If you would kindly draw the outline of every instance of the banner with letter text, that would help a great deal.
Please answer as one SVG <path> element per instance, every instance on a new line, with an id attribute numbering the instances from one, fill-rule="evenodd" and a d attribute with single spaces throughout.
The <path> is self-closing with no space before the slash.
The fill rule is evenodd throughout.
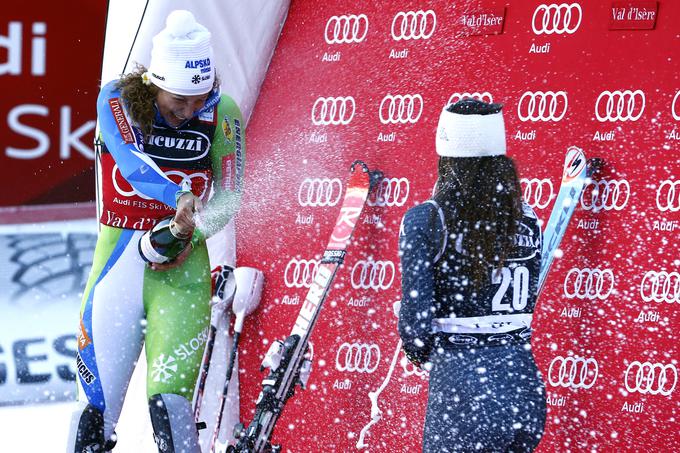
<path id="1" fill-rule="evenodd" d="M 548 420 L 540 451 L 633 450 L 680 444 L 678 383 L 680 278 L 677 242 L 680 220 L 680 66 L 678 47 L 680 3 L 672 1 L 445 1 L 336 1 L 330 2 L 294 1 L 248 129 L 249 153 L 244 207 L 238 218 L 239 263 L 265 269 L 267 282 L 262 307 L 246 324 L 241 352 L 242 376 L 241 417 L 248 423 L 261 385 L 260 362 L 272 341 L 287 337 L 317 267 L 338 210 L 351 161 L 361 159 L 386 173 L 377 193 L 373 194 L 313 333 L 314 366 L 306 391 L 300 391 L 288 402 L 272 438 L 290 451 L 416 451 L 420 448 L 427 396 L 427 374 L 409 364 L 400 350 L 393 305 L 401 299 L 397 240 L 400 220 L 407 209 L 429 198 L 436 175 L 435 128 L 443 105 L 466 96 L 503 103 L 509 153 L 519 164 L 524 198 L 546 222 L 558 190 L 565 151 L 572 144 L 605 161 L 602 171 L 587 185 L 562 244 L 563 256 L 555 261 L 534 318 L 534 351 L 548 389 Z"/>
<path id="2" fill-rule="evenodd" d="M 0 206 L 12 206 L 91 201 L 95 199 L 93 142 L 96 120 L 96 99 L 99 89 L 107 2 L 69 1 L 67 14 L 63 3 L 51 1 L 36 1 L 29 8 L 20 2 L 8 2 L 4 5 L 0 29 L 0 89 L 2 96 L 0 107 L 1 130 L 0 135 L 0 165 L 3 170 L 3 189 L 0 194 Z"/>

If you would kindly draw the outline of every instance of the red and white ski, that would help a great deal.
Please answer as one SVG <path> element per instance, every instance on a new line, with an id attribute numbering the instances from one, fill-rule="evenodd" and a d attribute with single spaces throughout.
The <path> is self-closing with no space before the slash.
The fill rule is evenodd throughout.
<path id="1" fill-rule="evenodd" d="M 237 444 L 228 448 L 226 452 L 279 452 L 281 447 L 271 445 L 270 437 L 287 400 L 294 394 L 296 383 L 304 388 L 311 369 L 311 359 L 306 356 L 310 337 L 337 270 L 344 260 L 346 254 L 346 250 L 366 202 L 369 192 L 382 177 L 381 172 L 369 170 L 365 163 L 356 160 L 351 167 L 351 172 L 341 210 L 312 284 L 303 303 L 290 335 L 285 341 L 275 341 L 263 361 L 263 366 L 270 369 L 262 383 L 263 387 L 258 399 L 253 420 L 245 430 L 243 425 L 238 425 L 235 432 Z"/>

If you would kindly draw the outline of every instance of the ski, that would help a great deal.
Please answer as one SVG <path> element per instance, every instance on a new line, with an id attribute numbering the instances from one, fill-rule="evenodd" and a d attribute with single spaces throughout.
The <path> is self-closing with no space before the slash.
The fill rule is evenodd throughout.
<path id="1" fill-rule="evenodd" d="M 342 206 L 327 246 L 289 337 L 284 341 L 277 341 L 272 344 L 263 362 L 263 368 L 269 368 L 268 374 L 261 383 L 263 387 L 258 398 L 253 418 L 246 430 L 240 423 L 235 429 L 236 445 L 228 447 L 227 452 L 279 452 L 281 447 L 272 444 L 270 439 L 276 423 L 284 408 L 285 403 L 293 395 L 298 382 L 304 390 L 311 368 L 311 358 L 307 355 L 310 336 L 339 266 L 343 263 L 347 248 L 370 191 L 383 176 L 379 171 L 369 171 L 367 164 L 356 160 L 351 167 L 351 172 Z"/>
<path id="2" fill-rule="evenodd" d="M 551 214 L 545 228 L 542 246 L 542 260 L 539 274 L 538 293 L 540 294 L 554 259 L 557 250 L 563 238 L 570 220 L 586 183 L 586 179 L 591 176 L 593 172 L 597 170 L 600 164 L 600 159 L 586 160 L 585 153 L 575 145 L 568 148 L 563 169 L 563 174 L 559 192 L 554 204 Z"/>

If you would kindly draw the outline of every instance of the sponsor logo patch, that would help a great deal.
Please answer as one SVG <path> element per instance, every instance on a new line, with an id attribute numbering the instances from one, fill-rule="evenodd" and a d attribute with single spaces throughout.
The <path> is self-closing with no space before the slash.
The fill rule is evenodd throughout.
<path id="1" fill-rule="evenodd" d="M 124 111 L 122 106 L 121 106 L 119 98 L 113 98 L 109 100 L 109 104 L 117 126 L 120 133 L 123 139 L 126 144 L 133 143 L 134 141 L 134 135 L 131 127 L 127 119 Z"/>
<path id="2" fill-rule="evenodd" d="M 79 353 L 76 356 L 76 361 L 78 372 L 80 376 L 87 385 L 91 385 L 96 379 L 95 375 L 92 373 L 83 361 Z"/>
<path id="3" fill-rule="evenodd" d="M 86 348 L 90 343 L 91 345 L 91 340 L 87 333 L 81 318 L 80 324 L 80 328 L 78 336 L 78 347 L 80 351 L 81 351 Z"/>
<path id="4" fill-rule="evenodd" d="M 225 115 L 222 122 L 222 129 L 225 139 L 228 143 L 232 143 L 234 139 L 234 134 L 232 129 L 230 125 L 230 119 L 228 115 Z"/>

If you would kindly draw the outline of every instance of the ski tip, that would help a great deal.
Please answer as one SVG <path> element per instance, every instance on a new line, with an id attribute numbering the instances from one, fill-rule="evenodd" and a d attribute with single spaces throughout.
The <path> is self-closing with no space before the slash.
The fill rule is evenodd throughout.
<path id="1" fill-rule="evenodd" d="M 586 158 L 583 150 L 575 146 L 570 146 L 567 151 L 562 179 L 563 183 L 569 183 L 572 181 L 585 175 L 584 170 L 586 170 Z"/>
<path id="2" fill-rule="evenodd" d="M 588 159 L 587 164 L 587 177 L 591 177 L 595 175 L 601 171 L 603 167 L 605 162 L 603 158 L 596 157 Z"/>
<path id="3" fill-rule="evenodd" d="M 363 171 L 367 173 L 370 173 L 369 169 L 366 163 L 360 160 L 355 160 L 351 165 L 350 171 L 353 173 L 355 170 L 356 166 L 360 166 Z"/>

